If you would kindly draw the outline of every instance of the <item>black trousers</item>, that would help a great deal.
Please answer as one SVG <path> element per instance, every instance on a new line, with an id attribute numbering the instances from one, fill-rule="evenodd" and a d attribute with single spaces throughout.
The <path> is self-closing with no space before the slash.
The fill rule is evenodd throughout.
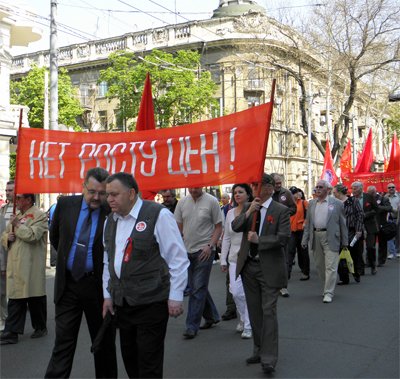
<path id="1" fill-rule="evenodd" d="M 360 277 L 360 273 L 364 267 L 362 257 L 364 245 L 363 239 L 358 239 L 354 246 L 349 248 L 350 254 L 352 258 L 354 267 L 354 272 L 353 277 Z M 347 266 L 344 262 L 339 262 L 338 272 L 340 281 L 344 283 L 349 283 L 349 272 Z"/>
<path id="2" fill-rule="evenodd" d="M 66 287 L 62 297 L 55 307 L 56 336 L 54 349 L 44 378 L 69 378 L 71 371 L 83 313 L 84 312 L 92 343 L 95 338 L 102 324 L 102 310 L 103 300 L 99 295 L 98 285 L 94 276 L 89 277 L 85 277 L 76 282 L 70 277 L 67 278 Z M 94 356 L 96 378 L 117 378 L 117 365 L 115 345 L 115 331 L 111 327 L 104 336 L 103 347 Z M 88 351 L 91 346 L 87 346 Z"/>
<path id="3" fill-rule="evenodd" d="M 380 230 L 378 233 L 378 262 L 379 264 L 383 264 L 386 262 L 387 258 L 387 243 L 388 241 L 384 235 Z"/>
<path id="4" fill-rule="evenodd" d="M 226 311 L 231 313 L 236 314 L 237 308 L 236 310 L 236 305 L 233 298 L 232 294 L 229 289 L 230 285 L 229 271 L 227 271 L 226 274 L 226 283 L 225 281 L 226 287 Z"/>
<path id="5" fill-rule="evenodd" d="M 365 241 L 366 241 L 367 259 L 367 261 L 371 267 L 371 268 L 375 268 L 376 266 L 376 240 L 377 234 L 373 233 L 367 233 Z"/>
<path id="6" fill-rule="evenodd" d="M 119 329 L 121 351 L 126 371 L 130 378 L 163 378 L 164 343 L 169 315 L 167 302 L 163 301 L 139 306 L 130 306 L 125 303 L 122 307 L 116 306 L 116 316 Z"/>
<path id="7" fill-rule="evenodd" d="M 5 322 L 4 332 L 11 332 L 19 334 L 23 334 L 25 325 L 27 309 L 29 308 L 31 319 L 32 328 L 35 330 L 40 329 L 45 329 L 47 320 L 47 298 L 45 294 L 44 296 L 33 297 L 18 299 L 9 299 L 7 308 L 8 312 L 8 315 Z"/>
<path id="8" fill-rule="evenodd" d="M 287 263 L 288 273 L 289 278 L 290 276 L 294 260 L 297 252 L 298 258 L 298 264 L 303 274 L 308 276 L 310 273 L 310 260 L 309 256 L 308 247 L 304 249 L 301 245 L 303 234 L 303 230 L 299 230 L 291 233 L 291 237 L 289 242 Z"/>

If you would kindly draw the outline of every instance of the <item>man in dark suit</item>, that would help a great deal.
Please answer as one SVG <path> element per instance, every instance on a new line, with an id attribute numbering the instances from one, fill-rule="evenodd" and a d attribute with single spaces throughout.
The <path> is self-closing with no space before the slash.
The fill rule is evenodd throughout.
<path id="1" fill-rule="evenodd" d="M 253 355 L 245 361 L 249 364 L 261 363 L 263 371 L 268 374 L 274 372 L 278 357 L 278 332 L 277 305 L 280 289 L 287 286 L 287 272 L 285 254 L 286 246 L 291 235 L 289 209 L 283 205 L 272 200 L 275 183 L 273 177 L 267 174 L 263 174 L 261 185 L 260 196 L 251 203 L 246 204 L 242 212 L 232 223 L 232 229 L 236 232 L 244 232 L 238 257 L 236 275 L 241 275 L 244 287 L 253 335 L 254 347 Z M 255 231 L 250 231 L 254 212 L 258 213 Z"/>
<path id="2" fill-rule="evenodd" d="M 385 225 L 388 221 L 388 214 L 392 211 L 392 207 L 390 202 L 388 198 L 383 196 L 377 192 L 376 186 L 369 186 L 367 189 L 367 193 L 371 195 L 376 201 L 377 205 L 377 209 L 376 220 L 378 224 L 378 231 L 377 235 L 378 239 L 378 267 L 382 267 L 386 263 L 387 257 L 387 245 L 388 241 L 384 233 L 381 231 L 380 226 Z"/>
<path id="3" fill-rule="evenodd" d="M 353 196 L 359 200 L 364 212 L 364 226 L 366 234 L 364 237 L 366 242 L 367 256 L 367 261 L 371 268 L 371 274 L 374 275 L 377 273 L 376 266 L 376 237 L 379 230 L 378 224 L 376 218 L 378 210 L 378 206 L 375 198 L 370 194 L 363 191 L 363 186 L 362 182 L 357 181 L 352 183 L 351 187 Z M 364 269 L 362 269 L 362 275 L 364 275 Z"/>
<path id="4" fill-rule="evenodd" d="M 50 240 L 52 245 L 57 251 L 57 258 L 54 297 L 55 307 L 56 337 L 55 344 L 45 376 L 47 378 L 66 378 L 70 376 L 82 316 L 84 312 L 92 342 L 95 338 L 103 320 L 102 315 L 103 298 L 102 285 L 103 261 L 103 225 L 108 212 L 106 204 L 106 180 L 109 175 L 107 171 L 101 168 L 94 168 L 87 171 L 83 186 L 83 194 L 78 196 L 68 196 L 60 198 L 56 207 L 50 230 Z M 104 347 L 94 354 L 96 378 L 117 378 L 117 364 L 113 331 L 111 328 L 105 336 Z M 87 230 L 87 243 L 82 242 L 83 229 Z"/>

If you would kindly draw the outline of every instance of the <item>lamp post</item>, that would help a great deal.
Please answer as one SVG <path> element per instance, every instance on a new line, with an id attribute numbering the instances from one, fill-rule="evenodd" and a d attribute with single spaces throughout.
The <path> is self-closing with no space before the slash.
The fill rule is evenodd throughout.
<path id="1" fill-rule="evenodd" d="M 308 179 L 308 194 L 310 198 L 312 195 L 312 161 L 311 157 L 312 153 L 312 133 L 311 129 L 312 123 L 311 125 L 312 113 L 312 107 L 314 99 L 320 95 L 321 94 L 317 93 L 312 94 L 311 81 L 309 84 L 309 93 L 306 97 L 306 101 L 308 102 L 308 121 L 307 130 L 308 150 L 308 154 L 307 152 L 308 158 L 307 169 L 308 175 L 307 173 Z"/>

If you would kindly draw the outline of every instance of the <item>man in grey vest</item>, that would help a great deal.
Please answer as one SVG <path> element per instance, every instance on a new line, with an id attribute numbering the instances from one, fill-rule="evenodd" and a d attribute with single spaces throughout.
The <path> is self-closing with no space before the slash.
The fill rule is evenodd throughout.
<path id="1" fill-rule="evenodd" d="M 143 200 L 138 196 L 139 190 L 137 182 L 132 175 L 120 172 L 110 176 L 106 182 L 106 191 L 112 212 L 107 219 L 104 232 L 104 243 L 105 249 L 103 279 L 103 290 L 104 294 L 103 317 L 109 312 L 115 313 L 120 334 L 122 358 L 129 378 L 161 378 L 163 374 L 164 341 L 169 316 L 177 317 L 183 313 L 183 294 L 187 281 L 187 270 L 189 263 L 183 241 L 173 215 L 168 209 L 154 202 Z"/>

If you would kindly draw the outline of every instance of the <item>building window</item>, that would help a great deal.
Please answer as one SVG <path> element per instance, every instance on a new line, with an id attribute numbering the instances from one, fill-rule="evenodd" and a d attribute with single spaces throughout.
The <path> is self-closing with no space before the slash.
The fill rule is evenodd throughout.
<path id="1" fill-rule="evenodd" d="M 98 89 L 98 97 L 106 97 L 107 91 L 108 91 L 108 87 L 107 82 L 104 82 L 104 81 L 100 83 Z"/>
<path id="2" fill-rule="evenodd" d="M 261 97 L 256 93 L 253 91 L 244 95 L 247 101 L 248 107 L 249 108 L 260 105 L 261 101 Z"/>
<path id="3" fill-rule="evenodd" d="M 99 124 L 101 129 L 106 130 L 107 130 L 108 126 L 107 111 L 102 110 L 104 111 L 98 111 Z"/>
<path id="4" fill-rule="evenodd" d="M 262 89 L 264 86 L 264 82 L 260 77 L 260 70 L 257 68 L 249 68 L 248 73 L 248 88 L 251 89 Z"/>
<path id="5" fill-rule="evenodd" d="M 79 89 L 80 95 L 80 102 L 82 106 L 88 106 L 90 102 L 89 86 L 86 84 L 81 84 Z"/>

